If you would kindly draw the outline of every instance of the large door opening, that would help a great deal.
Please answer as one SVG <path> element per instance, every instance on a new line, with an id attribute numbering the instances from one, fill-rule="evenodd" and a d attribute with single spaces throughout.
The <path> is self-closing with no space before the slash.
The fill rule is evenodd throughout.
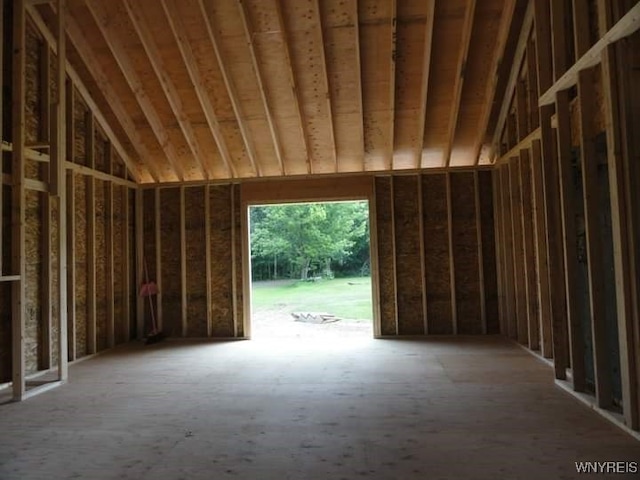
<path id="1" fill-rule="evenodd" d="M 249 206 L 249 236 L 251 287 L 251 335 L 252 339 L 310 340 L 316 342 L 348 341 L 373 337 L 373 306 L 369 218 L 369 206 L 367 201 L 342 201 Z"/>

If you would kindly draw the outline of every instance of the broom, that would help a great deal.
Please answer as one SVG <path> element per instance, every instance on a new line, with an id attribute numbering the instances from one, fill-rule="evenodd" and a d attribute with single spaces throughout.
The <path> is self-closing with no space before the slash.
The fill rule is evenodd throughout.
<path id="1" fill-rule="evenodd" d="M 140 292 L 140 297 L 147 297 L 149 300 L 150 314 L 151 312 L 152 329 L 148 334 L 145 341 L 145 345 L 156 343 L 164 339 L 164 334 L 162 331 L 158 330 L 156 321 L 154 308 L 152 298 L 152 296 L 158 294 L 158 288 L 156 283 L 149 280 L 148 270 L 146 261 L 146 257 L 144 260 L 145 282 L 141 285 Z"/>

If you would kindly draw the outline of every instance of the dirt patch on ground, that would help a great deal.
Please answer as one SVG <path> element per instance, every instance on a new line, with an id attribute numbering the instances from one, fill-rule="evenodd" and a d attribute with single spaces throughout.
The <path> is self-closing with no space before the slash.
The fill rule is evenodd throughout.
<path id="1" fill-rule="evenodd" d="M 267 338 L 272 339 L 299 339 L 325 341 L 340 339 L 373 338 L 373 324 L 371 320 L 363 320 L 343 319 L 339 321 L 328 323 L 310 323 L 295 321 L 289 308 L 283 305 L 270 308 L 260 309 L 252 312 L 252 338 L 257 339 Z"/>

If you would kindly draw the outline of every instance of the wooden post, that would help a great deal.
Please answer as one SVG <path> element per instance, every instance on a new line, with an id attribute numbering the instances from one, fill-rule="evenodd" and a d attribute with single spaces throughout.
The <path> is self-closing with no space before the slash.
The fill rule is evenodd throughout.
<path id="1" fill-rule="evenodd" d="M 156 188 L 154 191 L 154 232 L 156 259 L 155 257 L 156 273 L 156 284 L 158 288 L 158 293 L 156 296 L 156 316 L 157 328 L 159 331 L 163 331 L 163 293 L 162 270 L 162 260 L 161 247 L 162 243 L 161 226 L 161 211 L 160 207 L 161 201 L 160 188 Z"/>
<path id="2" fill-rule="evenodd" d="M 532 160 L 532 177 L 534 220 L 534 229 L 537 267 L 538 275 L 538 283 L 537 287 L 538 295 L 541 340 L 540 345 L 541 353 L 544 358 L 553 358 L 551 315 L 551 305 L 549 281 L 549 268 L 547 260 L 547 253 L 546 224 L 541 149 L 541 144 L 540 140 L 533 140 L 531 152 Z"/>
<path id="3" fill-rule="evenodd" d="M 234 192 L 235 184 L 231 184 L 229 190 L 230 197 L 229 200 L 230 204 L 231 228 L 231 244 L 232 286 L 232 306 L 233 336 L 238 337 L 238 331 L 237 286 L 237 272 L 236 249 L 235 207 L 235 196 Z"/>
<path id="4" fill-rule="evenodd" d="M 114 281 L 114 248 L 113 207 L 113 198 L 114 194 L 112 182 L 104 182 L 105 194 L 105 233 L 106 255 L 106 312 L 107 318 L 106 323 L 108 348 L 113 348 L 115 345 L 115 321 L 114 306 L 115 302 Z M 105 145 L 108 169 L 111 174 L 112 169 L 112 152 L 110 142 Z"/>
<path id="5" fill-rule="evenodd" d="M 578 298 L 577 281 L 578 270 L 577 243 L 575 219 L 576 210 L 573 199 L 574 186 L 571 147 L 571 134 L 568 92 L 563 90 L 557 94 L 556 100 L 557 126 L 557 138 L 560 204 L 561 209 L 565 274 L 566 309 L 569 326 L 569 335 L 572 373 L 574 389 L 582 393 L 586 388 L 585 358 L 584 357 L 585 349 L 581 321 L 580 299 Z"/>
<path id="6" fill-rule="evenodd" d="M 138 340 L 144 338 L 144 298 L 140 296 L 140 288 L 144 281 L 144 239 L 143 210 L 144 206 L 143 195 L 143 191 L 139 186 L 135 191 L 135 230 L 136 262 L 136 331 Z"/>
<path id="7" fill-rule="evenodd" d="M 96 317 L 97 313 L 96 296 L 96 270 L 95 259 L 96 255 L 95 248 L 95 231 L 96 227 L 95 216 L 95 179 L 91 174 L 85 177 L 86 184 L 87 222 L 87 315 L 87 354 L 93 354 L 97 352 L 97 338 Z M 95 168 L 95 135 L 94 118 L 92 112 L 87 112 L 86 117 L 86 153 L 87 163 L 90 168 Z"/>
<path id="8" fill-rule="evenodd" d="M 49 185 L 49 192 L 38 194 L 42 202 L 41 218 L 42 226 L 42 240 L 40 253 L 42 265 L 42 275 L 40 279 L 41 292 L 40 299 L 41 310 L 40 315 L 39 362 L 39 368 L 43 370 L 51 369 L 52 353 L 51 345 L 52 341 L 52 297 L 54 293 L 52 289 L 52 243 L 51 232 L 52 201 L 51 196 L 57 188 L 53 185 L 55 178 L 55 162 L 51 161 L 49 165 L 39 165 Z M 40 48 L 40 61 L 39 70 L 40 122 L 39 143 L 46 144 L 55 136 L 56 132 L 52 134 L 51 130 L 57 130 L 58 126 L 55 119 L 51 119 L 50 62 L 50 49 L 46 43 L 41 43 Z"/>
<path id="9" fill-rule="evenodd" d="M 182 336 L 186 338 L 188 329 L 187 292 L 187 276 L 186 245 L 186 225 L 185 202 L 185 187 L 181 185 L 180 190 L 180 249 L 181 271 L 181 310 Z"/>
<path id="10" fill-rule="evenodd" d="M 498 299 L 499 325 L 499 332 L 504 335 L 505 334 L 504 321 L 506 317 L 505 290 L 506 289 L 503 270 L 504 266 L 503 257 L 504 241 L 502 237 L 502 203 L 500 181 L 500 172 L 497 168 L 492 171 L 492 185 L 494 222 L 494 231 L 496 258 L 497 277 Z"/>
<path id="11" fill-rule="evenodd" d="M 600 204 L 597 157 L 595 147 L 595 133 L 592 124 L 595 113 L 593 109 L 593 101 L 595 97 L 593 73 L 593 69 L 579 71 L 578 82 L 578 98 L 580 109 L 580 141 L 582 168 L 583 190 L 585 209 L 585 223 L 589 278 L 589 288 L 591 323 L 593 342 L 594 369 L 597 404 L 602 408 L 608 408 L 613 404 L 612 384 L 607 333 L 604 275 L 602 236 L 602 231 L 600 219 Z"/>
<path id="12" fill-rule="evenodd" d="M 566 316 L 566 304 L 564 290 L 564 270 L 562 240 L 560 232 L 562 223 L 559 207 L 558 172 L 551 120 L 553 106 L 545 105 L 539 109 L 541 136 L 542 179 L 544 187 L 544 205 L 546 224 L 551 304 L 553 339 L 553 351 L 555 375 L 557 379 L 566 379 L 566 369 L 568 365 Z M 534 0 L 534 7 L 539 91 L 544 92 L 551 87 L 553 74 L 550 67 L 553 60 L 551 50 L 550 2 L 546 0 Z"/>
<path id="13" fill-rule="evenodd" d="M 536 271 L 536 262 L 534 248 L 533 213 L 531 183 L 531 160 L 528 148 L 520 152 L 520 181 L 522 206 L 521 227 L 523 238 L 525 283 L 527 316 L 528 320 L 528 345 L 531 350 L 540 350 L 539 310 Z"/>
<path id="14" fill-rule="evenodd" d="M 500 167 L 503 214 L 502 226 L 503 230 L 504 248 L 503 254 L 505 270 L 505 280 L 506 310 L 507 314 L 506 319 L 506 328 L 505 333 L 509 338 L 513 339 L 517 338 L 515 295 L 515 288 L 514 284 L 515 280 L 513 256 L 513 237 L 511 227 L 511 193 L 509 177 L 510 177 L 510 165 L 506 164 Z"/>
<path id="15" fill-rule="evenodd" d="M 123 225 L 122 249 L 123 253 L 122 281 L 123 283 L 123 311 L 124 337 L 125 341 L 130 340 L 131 316 L 131 304 L 130 300 L 131 284 L 130 278 L 131 278 L 130 246 L 129 227 L 130 218 L 129 201 L 129 187 L 124 187 L 121 189 L 123 210 L 122 213 L 123 217 L 122 221 Z"/>
<path id="16" fill-rule="evenodd" d="M 206 265 L 205 269 L 206 275 L 206 309 L 207 331 L 207 337 L 212 337 L 212 294 L 211 290 L 212 286 L 211 255 L 211 224 L 210 217 L 211 213 L 210 190 L 210 185 L 204 185 L 205 205 L 205 217 L 204 221 L 205 231 L 205 259 Z"/>
<path id="17" fill-rule="evenodd" d="M 619 339 L 623 413 L 625 422 L 630 428 L 638 430 L 640 426 L 640 409 L 637 376 L 638 346 L 634 341 L 634 267 L 633 254 L 637 255 L 637 249 L 633 247 L 633 216 L 631 196 L 633 186 L 630 181 L 629 163 L 632 159 L 624 154 L 628 149 L 624 148 L 623 123 L 621 116 L 620 102 L 625 102 L 625 90 L 619 74 L 620 46 L 616 45 L 607 47 L 603 54 L 602 65 L 603 88 L 605 103 L 608 167 L 611 198 L 613 240 L 614 246 L 614 260 L 616 280 L 616 299 L 618 319 L 618 335 Z"/>
<path id="18" fill-rule="evenodd" d="M 418 204 L 419 226 L 419 237 L 420 259 L 420 266 L 421 278 L 420 280 L 422 296 L 422 305 L 424 332 L 425 336 L 429 334 L 427 311 L 427 299 L 426 292 L 425 271 L 426 267 L 425 262 L 424 239 L 424 232 L 423 205 L 422 180 L 421 175 L 417 175 L 418 189 Z"/>
<path id="19" fill-rule="evenodd" d="M 12 236 L 11 251 L 11 266 L 13 275 L 19 275 L 19 279 L 13 283 L 12 294 L 12 379 L 13 399 L 18 402 L 23 399 L 26 391 L 25 378 L 25 278 L 26 271 L 25 260 L 25 243 L 24 239 L 25 225 L 25 190 L 24 186 L 25 166 L 24 152 L 25 134 L 25 88 L 26 68 L 25 43 L 26 25 L 25 0 L 14 0 L 13 5 L 13 15 L 12 104 L 12 200 L 11 230 Z"/>
<path id="20" fill-rule="evenodd" d="M 480 302 L 482 329 L 483 334 L 487 333 L 486 301 L 485 294 L 484 268 L 483 255 L 482 229 L 479 179 L 478 172 L 474 171 L 475 206 L 475 216 L 478 250 L 478 264 L 479 280 Z"/>
<path id="21" fill-rule="evenodd" d="M 452 331 L 454 335 L 458 333 L 457 308 L 457 304 L 455 282 L 455 265 L 453 254 L 453 231 L 452 224 L 453 220 L 452 207 L 451 180 L 451 173 L 447 172 L 446 177 L 447 207 L 447 224 L 449 244 L 449 254 L 450 276 L 451 297 L 452 315 Z"/>

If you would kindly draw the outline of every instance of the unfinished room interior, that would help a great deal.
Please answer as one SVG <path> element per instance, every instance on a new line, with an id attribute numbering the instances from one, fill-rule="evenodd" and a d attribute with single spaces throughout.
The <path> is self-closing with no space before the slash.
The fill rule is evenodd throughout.
<path id="1" fill-rule="evenodd" d="M 2 86 L 0 216 L 0 479 L 395 479 L 570 479 L 592 474 L 638 478 L 640 463 L 640 1 L 616 0 L 4 0 L 0 3 Z M 332 200 L 366 200 L 369 206 L 373 334 L 365 339 L 329 342 L 251 340 L 250 205 Z M 150 335 L 164 337 L 162 342 L 144 344 Z"/>

